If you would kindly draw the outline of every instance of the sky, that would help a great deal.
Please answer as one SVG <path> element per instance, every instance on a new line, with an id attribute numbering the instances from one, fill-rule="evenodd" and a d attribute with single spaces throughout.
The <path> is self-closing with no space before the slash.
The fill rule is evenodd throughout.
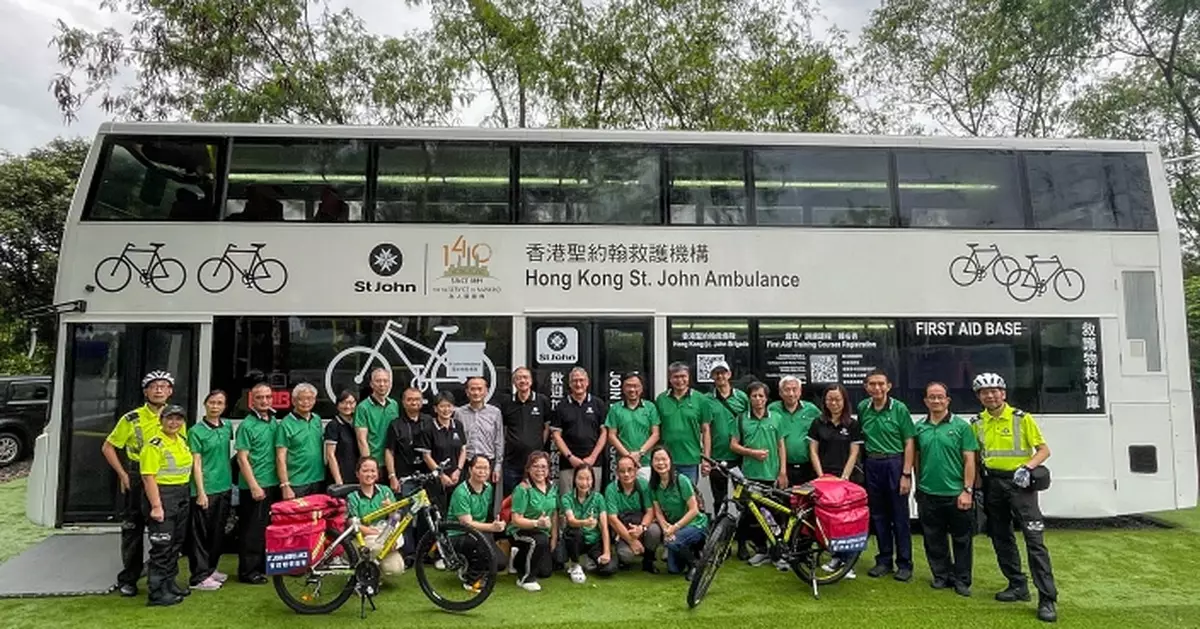
<path id="1" fill-rule="evenodd" d="M 66 124 L 49 90 L 52 79 L 59 70 L 56 50 L 48 44 L 56 32 L 56 21 L 97 30 L 111 26 L 120 29 L 128 23 L 121 16 L 99 8 L 100 0 L 0 0 L 0 67 L 5 68 L 0 74 L 0 151 L 22 153 L 57 136 L 92 136 L 107 116 L 94 105 L 84 107 L 73 124 Z M 331 5 L 351 7 L 367 24 L 369 29 L 384 34 L 399 34 L 409 29 L 428 25 L 430 19 L 424 10 L 410 8 L 398 0 L 332 0 Z M 820 36 L 832 25 L 855 36 L 881 0 L 827 0 L 821 8 L 821 15 L 813 24 L 813 31 Z M 481 112 L 467 111 L 462 116 L 465 121 L 480 118 Z"/>

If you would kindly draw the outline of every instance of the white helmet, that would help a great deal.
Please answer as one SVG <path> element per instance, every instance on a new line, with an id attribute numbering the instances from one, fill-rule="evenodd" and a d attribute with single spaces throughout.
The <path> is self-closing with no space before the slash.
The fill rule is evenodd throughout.
<path id="1" fill-rule="evenodd" d="M 161 370 L 155 370 L 146 374 L 142 381 L 142 387 L 145 388 L 153 382 L 160 380 L 164 381 L 173 386 L 174 384 L 174 378 L 169 372 Z"/>
<path id="2" fill-rule="evenodd" d="M 979 374 L 974 378 L 972 386 L 974 392 L 979 392 L 981 389 L 992 388 L 1006 389 L 1006 384 L 1004 380 L 999 374 L 988 372 Z"/>

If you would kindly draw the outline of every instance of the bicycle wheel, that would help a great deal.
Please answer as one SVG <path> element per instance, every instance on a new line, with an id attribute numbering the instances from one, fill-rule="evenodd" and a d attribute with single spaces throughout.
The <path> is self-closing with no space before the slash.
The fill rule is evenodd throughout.
<path id="1" fill-rule="evenodd" d="M 955 284 L 964 287 L 968 286 L 976 282 L 979 278 L 977 272 L 979 265 L 975 259 L 966 255 L 954 258 L 949 265 L 949 273 L 950 277 Z"/>
<path id="2" fill-rule="evenodd" d="M 212 257 L 202 262 L 197 271 L 197 281 L 204 290 L 211 293 L 218 293 L 227 289 L 232 282 L 234 274 L 233 265 L 223 257 Z"/>
<path id="3" fill-rule="evenodd" d="M 1027 302 L 1038 294 L 1037 279 L 1032 269 L 1017 269 L 1010 274 L 1005 283 L 1006 288 L 1011 298 L 1019 302 Z"/>
<path id="4" fill-rule="evenodd" d="M 1071 302 L 1079 299 L 1083 294 L 1085 290 L 1085 283 L 1084 278 L 1080 272 L 1072 268 L 1063 268 L 1055 277 L 1053 281 L 1053 288 L 1060 298 L 1066 301 Z"/>
<path id="5" fill-rule="evenodd" d="M 736 531 L 736 521 L 730 514 L 724 514 L 717 519 L 703 548 L 699 560 L 701 567 L 699 573 L 694 575 L 689 585 L 687 596 L 687 601 L 689 608 L 694 608 L 699 605 L 705 596 L 715 577 L 717 572 L 731 551 L 733 537 Z"/>
<path id="6" fill-rule="evenodd" d="M 817 586 L 833 584 L 845 578 L 847 574 L 852 571 L 859 557 L 858 553 L 848 559 L 837 558 L 828 550 L 819 546 L 811 537 L 801 536 L 795 543 L 793 553 L 798 559 L 792 563 L 792 568 L 795 574 L 805 583 L 811 583 L 815 572 Z M 836 558 L 838 562 L 837 565 L 832 564 Z"/>
<path id="7" fill-rule="evenodd" d="M 334 375 L 339 371 L 339 367 L 342 361 L 350 357 L 360 354 L 364 355 L 355 357 L 344 369 L 353 369 L 355 374 L 352 379 L 354 386 L 362 385 L 373 369 L 372 364 L 376 362 L 390 373 L 392 368 L 386 359 L 372 348 L 364 346 L 354 346 L 346 349 L 336 355 L 329 364 L 326 371 L 325 378 L 326 393 L 331 401 L 336 401 L 338 389 L 334 388 Z M 338 384 L 345 387 L 345 380 L 340 380 Z"/>
<path id="8" fill-rule="evenodd" d="M 250 284 L 264 294 L 274 294 L 285 288 L 288 278 L 288 272 L 282 262 L 276 259 L 269 258 L 263 260 L 250 271 Z"/>
<path id="9" fill-rule="evenodd" d="M 131 280 L 132 273 L 129 262 L 125 258 L 118 256 L 111 256 L 102 260 L 97 266 L 94 273 L 94 277 L 97 287 L 106 292 L 117 292 L 125 288 Z"/>
<path id="10" fill-rule="evenodd" d="M 321 562 L 298 575 L 273 575 L 274 588 L 280 599 L 291 609 L 297 613 L 307 615 L 331 613 L 341 607 L 354 594 L 357 583 L 355 568 L 358 563 L 358 552 L 350 537 L 341 542 L 342 554 Z M 331 530 L 326 533 L 330 540 L 335 539 L 339 532 Z"/>
<path id="11" fill-rule="evenodd" d="M 179 260 L 172 258 L 161 258 L 155 268 L 148 269 L 149 282 L 155 289 L 164 294 L 176 293 L 186 282 L 186 269 Z"/>
<path id="12" fill-rule="evenodd" d="M 992 271 L 994 279 L 1002 285 L 1007 286 L 1007 280 L 1011 277 L 1012 273 L 1020 268 L 1019 262 L 1013 257 L 1004 255 L 1000 255 L 992 264 Z"/>
<path id="13" fill-rule="evenodd" d="M 460 612 L 475 608 L 487 600 L 493 590 L 497 577 L 497 558 L 493 550 L 494 546 L 481 532 L 457 522 L 443 522 L 438 524 L 436 532 L 426 532 L 417 544 L 415 556 L 416 577 L 423 593 L 437 606 L 447 611 Z M 427 557 L 440 558 L 444 563 L 444 570 L 437 570 L 423 559 Z"/>

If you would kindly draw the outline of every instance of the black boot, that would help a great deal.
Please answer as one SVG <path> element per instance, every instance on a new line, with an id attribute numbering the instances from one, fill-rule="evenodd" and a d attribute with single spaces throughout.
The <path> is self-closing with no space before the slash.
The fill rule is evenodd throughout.
<path id="1" fill-rule="evenodd" d="M 1000 602 L 1008 602 L 1029 601 L 1031 598 L 1027 586 L 1010 586 L 1007 589 L 996 594 L 994 598 Z"/>
<path id="2" fill-rule="evenodd" d="M 660 571 L 656 565 L 653 555 L 642 558 L 642 571 L 651 574 L 659 574 Z"/>
<path id="3" fill-rule="evenodd" d="M 1057 621 L 1056 602 L 1051 600 L 1041 599 L 1038 606 L 1037 613 L 1038 619 L 1044 622 L 1052 623 Z"/>
<path id="4" fill-rule="evenodd" d="M 156 606 L 172 606 L 182 602 L 183 598 L 177 595 L 170 593 L 166 593 L 159 596 L 152 596 L 148 599 L 147 606 L 155 607 Z"/>
<path id="5" fill-rule="evenodd" d="M 180 597 L 187 597 L 191 594 L 190 588 L 183 588 L 173 581 L 167 583 L 167 589 L 170 593 Z"/>

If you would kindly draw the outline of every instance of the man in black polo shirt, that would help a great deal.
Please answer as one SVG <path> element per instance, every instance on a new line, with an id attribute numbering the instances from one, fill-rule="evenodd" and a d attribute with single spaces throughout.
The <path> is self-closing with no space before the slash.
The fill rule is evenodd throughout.
<path id="1" fill-rule="evenodd" d="M 503 496 L 508 496 L 522 480 L 527 459 L 532 452 L 545 450 L 551 416 L 549 399 L 532 391 L 532 373 L 526 366 L 515 368 L 512 377 L 514 391 L 510 397 L 501 403 L 505 439 L 504 458 L 502 465 Z"/>
<path id="2" fill-rule="evenodd" d="M 401 497 L 402 488 L 398 479 L 417 473 L 426 471 L 422 459 L 422 454 L 416 450 L 420 443 L 420 435 L 425 426 L 433 422 L 433 417 L 420 412 L 425 400 L 418 389 L 409 387 L 402 395 L 402 411 L 398 417 L 389 424 L 385 440 L 385 463 L 391 489 Z"/>
<path id="3" fill-rule="evenodd" d="M 608 405 L 588 392 L 590 381 L 586 370 L 581 367 L 574 367 L 568 375 L 570 395 L 559 403 L 552 415 L 550 429 L 560 456 L 559 495 L 567 495 L 574 490 L 574 470 L 586 466 L 592 467 L 596 486 L 600 486 L 600 459 L 607 441 L 607 431 L 604 425 Z"/>

